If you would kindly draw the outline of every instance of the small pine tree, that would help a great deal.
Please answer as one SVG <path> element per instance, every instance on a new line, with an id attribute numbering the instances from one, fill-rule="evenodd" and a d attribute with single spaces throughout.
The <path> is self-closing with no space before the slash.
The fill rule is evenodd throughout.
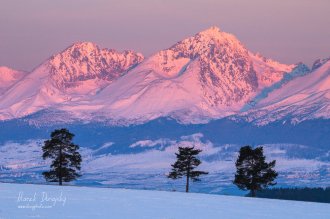
<path id="1" fill-rule="evenodd" d="M 273 169 L 276 163 L 276 159 L 268 163 L 264 160 L 266 159 L 263 153 L 263 147 L 258 147 L 254 149 L 250 146 L 245 146 L 240 149 L 238 158 L 236 162 L 236 166 L 237 170 L 235 175 L 235 179 L 233 183 L 238 186 L 239 189 L 246 190 L 250 190 L 251 197 L 255 197 L 256 191 L 267 188 L 269 186 L 277 185 L 274 181 L 279 174 Z"/>
<path id="2" fill-rule="evenodd" d="M 189 192 L 189 180 L 191 179 L 194 181 L 200 181 L 199 176 L 204 174 L 208 174 L 208 172 L 193 170 L 201 164 L 201 162 L 196 156 L 203 150 L 195 149 L 193 148 L 195 147 L 179 147 L 179 153 L 175 153 L 177 158 L 176 162 L 175 163 L 171 165 L 172 169 L 168 176 L 168 178 L 175 179 L 181 178 L 186 175 L 186 192 Z"/>
<path id="3" fill-rule="evenodd" d="M 82 158 L 78 151 L 79 150 L 79 146 L 71 142 L 75 134 L 70 133 L 67 129 L 61 129 L 59 130 L 54 130 L 51 134 L 51 139 L 44 142 L 44 146 L 42 148 L 43 152 L 42 159 L 52 159 L 52 162 L 50 166 L 50 171 L 44 172 L 42 173 L 45 179 L 49 182 L 59 182 L 59 185 L 62 185 L 62 182 L 69 182 L 81 176 L 78 172 L 81 168 L 81 164 Z"/>

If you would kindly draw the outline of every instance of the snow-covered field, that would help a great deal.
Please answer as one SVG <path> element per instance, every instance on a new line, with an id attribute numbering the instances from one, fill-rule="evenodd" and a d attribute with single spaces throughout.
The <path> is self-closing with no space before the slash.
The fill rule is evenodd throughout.
<path id="1" fill-rule="evenodd" d="M 330 212 L 330 205 L 328 204 L 264 199 L 201 194 L 193 193 L 188 194 L 176 192 L 169 192 L 138 190 L 113 189 L 107 188 L 91 188 L 85 187 L 33 185 L 21 184 L 2 184 L 0 186 L 0 219 L 46 218 L 62 219 L 67 218 L 76 218 L 80 219 L 89 218 L 118 218 L 123 219 L 127 218 L 164 219 L 204 218 L 209 219 L 215 218 L 230 219 L 247 219 L 251 218 L 256 219 L 308 219 L 324 219 L 329 218 Z"/>
<path id="2" fill-rule="evenodd" d="M 200 168 L 210 173 L 203 177 L 201 182 L 194 182 L 191 191 L 218 194 L 237 194 L 238 190 L 232 183 L 235 170 L 235 162 L 240 145 L 218 145 L 211 142 L 200 133 L 188 136 L 183 136 L 178 140 L 173 139 L 139 140 L 127 147 L 127 151 L 114 153 L 113 143 L 109 142 L 97 148 L 80 148 L 83 157 L 82 172 L 83 176 L 73 183 L 77 185 L 87 185 L 103 187 L 157 190 L 168 191 L 184 191 L 184 180 L 172 181 L 165 176 L 171 169 L 170 164 L 175 161 L 175 153 L 178 147 L 193 145 L 203 150 L 200 157 L 203 162 Z M 276 169 L 280 174 L 277 180 L 279 186 L 328 186 L 330 169 L 329 151 L 317 149 L 302 145 L 286 144 L 268 144 L 264 145 L 266 157 L 270 160 L 277 159 Z M 37 183 L 45 183 L 41 173 L 49 168 L 49 161 L 43 161 L 41 147 L 43 140 L 32 140 L 22 143 L 9 142 L 0 146 L 0 181 L 4 182 Z"/>

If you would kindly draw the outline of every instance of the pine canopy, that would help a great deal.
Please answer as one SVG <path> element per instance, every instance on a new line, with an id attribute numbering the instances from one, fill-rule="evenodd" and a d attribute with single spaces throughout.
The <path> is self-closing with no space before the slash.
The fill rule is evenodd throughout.
<path id="1" fill-rule="evenodd" d="M 258 147 L 254 149 L 250 146 L 245 146 L 240 149 L 238 158 L 236 162 L 236 166 L 237 170 L 235 176 L 234 184 L 236 184 L 240 189 L 245 190 L 250 190 L 252 196 L 255 196 L 255 192 L 259 190 L 264 189 L 270 186 L 276 185 L 276 182 L 274 182 L 278 174 L 273 168 L 275 167 L 276 161 L 274 160 L 268 163 L 266 162 L 266 158 L 263 153 L 263 147 Z"/>
<path id="2" fill-rule="evenodd" d="M 59 182 L 59 185 L 62 185 L 62 182 L 69 182 L 81 176 L 78 172 L 81 168 L 81 164 L 82 158 L 78 151 L 80 147 L 72 142 L 74 134 L 70 133 L 67 129 L 59 129 L 61 130 L 56 130 L 51 133 L 51 139 L 44 142 L 44 146 L 42 148 L 43 152 L 42 159 L 52 159 L 49 171 L 43 172 L 43 175 L 47 181 L 52 182 Z"/>
<path id="3" fill-rule="evenodd" d="M 189 179 L 191 179 L 194 181 L 200 181 L 200 180 L 199 176 L 201 175 L 208 174 L 208 172 L 196 170 L 194 169 L 197 167 L 201 164 L 201 162 L 196 156 L 203 150 L 196 149 L 193 147 L 178 147 L 179 153 L 175 153 L 177 159 L 175 163 L 171 165 L 172 169 L 168 176 L 169 178 L 173 179 L 177 179 L 181 178 L 185 176 L 186 178 L 186 192 L 190 191 L 189 190 Z"/>

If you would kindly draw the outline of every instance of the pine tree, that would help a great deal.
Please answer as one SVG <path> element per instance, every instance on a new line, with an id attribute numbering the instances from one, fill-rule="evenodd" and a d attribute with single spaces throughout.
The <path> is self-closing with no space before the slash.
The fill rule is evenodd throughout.
<path id="1" fill-rule="evenodd" d="M 82 160 L 81 156 L 78 151 L 80 147 L 72 142 L 74 134 L 70 133 L 67 129 L 61 129 L 59 130 L 54 130 L 51 134 L 51 139 L 44 142 L 44 146 L 42 148 L 43 152 L 42 159 L 52 159 L 52 162 L 50 166 L 50 171 L 44 172 L 42 173 L 45 179 L 49 182 L 59 182 L 59 186 L 64 182 L 69 182 L 81 176 L 78 172 L 81 168 L 81 164 Z"/>
<path id="2" fill-rule="evenodd" d="M 256 191 L 267 188 L 269 186 L 277 185 L 274 181 L 279 174 L 273 169 L 276 163 L 276 159 L 268 163 L 264 160 L 266 159 L 263 153 L 263 147 L 258 147 L 254 149 L 250 146 L 245 146 L 240 149 L 238 158 L 236 162 L 236 166 L 237 170 L 235 175 L 235 179 L 233 183 L 237 185 L 239 189 L 246 190 L 250 190 L 251 197 L 255 197 Z"/>
<path id="3" fill-rule="evenodd" d="M 174 179 L 178 179 L 184 177 L 182 176 L 186 176 L 186 192 L 189 192 L 189 180 L 191 179 L 194 181 L 200 181 L 199 176 L 204 174 L 208 174 L 208 172 L 193 170 L 201 164 L 201 162 L 196 156 L 203 150 L 195 149 L 193 148 L 195 147 L 179 147 L 179 153 L 175 153 L 177 159 L 175 163 L 171 165 L 172 169 L 168 176 L 168 178 Z"/>

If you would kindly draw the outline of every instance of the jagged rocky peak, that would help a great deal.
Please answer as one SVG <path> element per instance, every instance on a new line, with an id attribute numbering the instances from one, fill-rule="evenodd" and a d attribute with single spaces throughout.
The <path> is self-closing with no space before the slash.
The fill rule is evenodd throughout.
<path id="1" fill-rule="evenodd" d="M 244 46 L 236 39 L 236 37 L 230 34 L 220 31 L 220 29 L 216 27 L 212 27 L 208 29 L 200 32 L 195 35 L 179 42 L 169 49 L 179 52 L 178 55 L 180 55 L 191 58 L 195 58 L 199 56 L 205 57 L 210 57 L 214 56 L 218 57 L 225 54 L 223 53 L 231 53 L 229 52 L 237 53 L 241 53 L 247 56 L 248 52 Z"/>
<path id="2" fill-rule="evenodd" d="M 213 26 L 209 27 L 209 28 L 205 30 L 200 32 L 199 34 L 215 35 L 219 35 L 217 34 L 221 33 L 221 31 L 219 27 L 215 26 Z"/>
<path id="3" fill-rule="evenodd" d="M 143 61 L 144 58 L 142 54 L 128 50 L 123 52 L 119 52 L 113 49 L 101 49 L 96 44 L 89 42 L 80 42 L 74 44 L 58 54 L 52 56 L 48 62 L 52 79 L 55 84 L 59 87 L 66 87 L 75 86 L 75 82 L 79 81 L 83 81 L 91 79 L 99 79 L 112 81 L 121 76 L 129 69 Z"/>
<path id="4" fill-rule="evenodd" d="M 74 58 L 79 58 L 79 56 L 84 55 L 88 55 L 86 56 L 92 55 L 95 50 L 99 50 L 99 48 L 95 43 L 89 42 L 78 42 L 73 44 L 66 49 L 65 48 L 64 53 L 71 55 Z"/>
<path id="5" fill-rule="evenodd" d="M 248 50 L 232 35 L 221 31 L 216 27 L 212 27 L 177 43 L 168 49 L 160 52 L 156 55 L 161 61 L 160 69 L 164 74 L 173 75 L 180 70 L 176 67 L 181 63 L 181 68 L 185 67 L 191 62 L 198 62 L 199 70 L 199 78 L 206 90 L 210 87 L 218 87 L 212 91 L 206 91 L 208 98 L 217 105 L 220 104 L 230 105 L 230 102 L 238 102 L 246 98 L 249 94 L 257 89 L 258 85 L 258 80 L 251 61 Z"/>

